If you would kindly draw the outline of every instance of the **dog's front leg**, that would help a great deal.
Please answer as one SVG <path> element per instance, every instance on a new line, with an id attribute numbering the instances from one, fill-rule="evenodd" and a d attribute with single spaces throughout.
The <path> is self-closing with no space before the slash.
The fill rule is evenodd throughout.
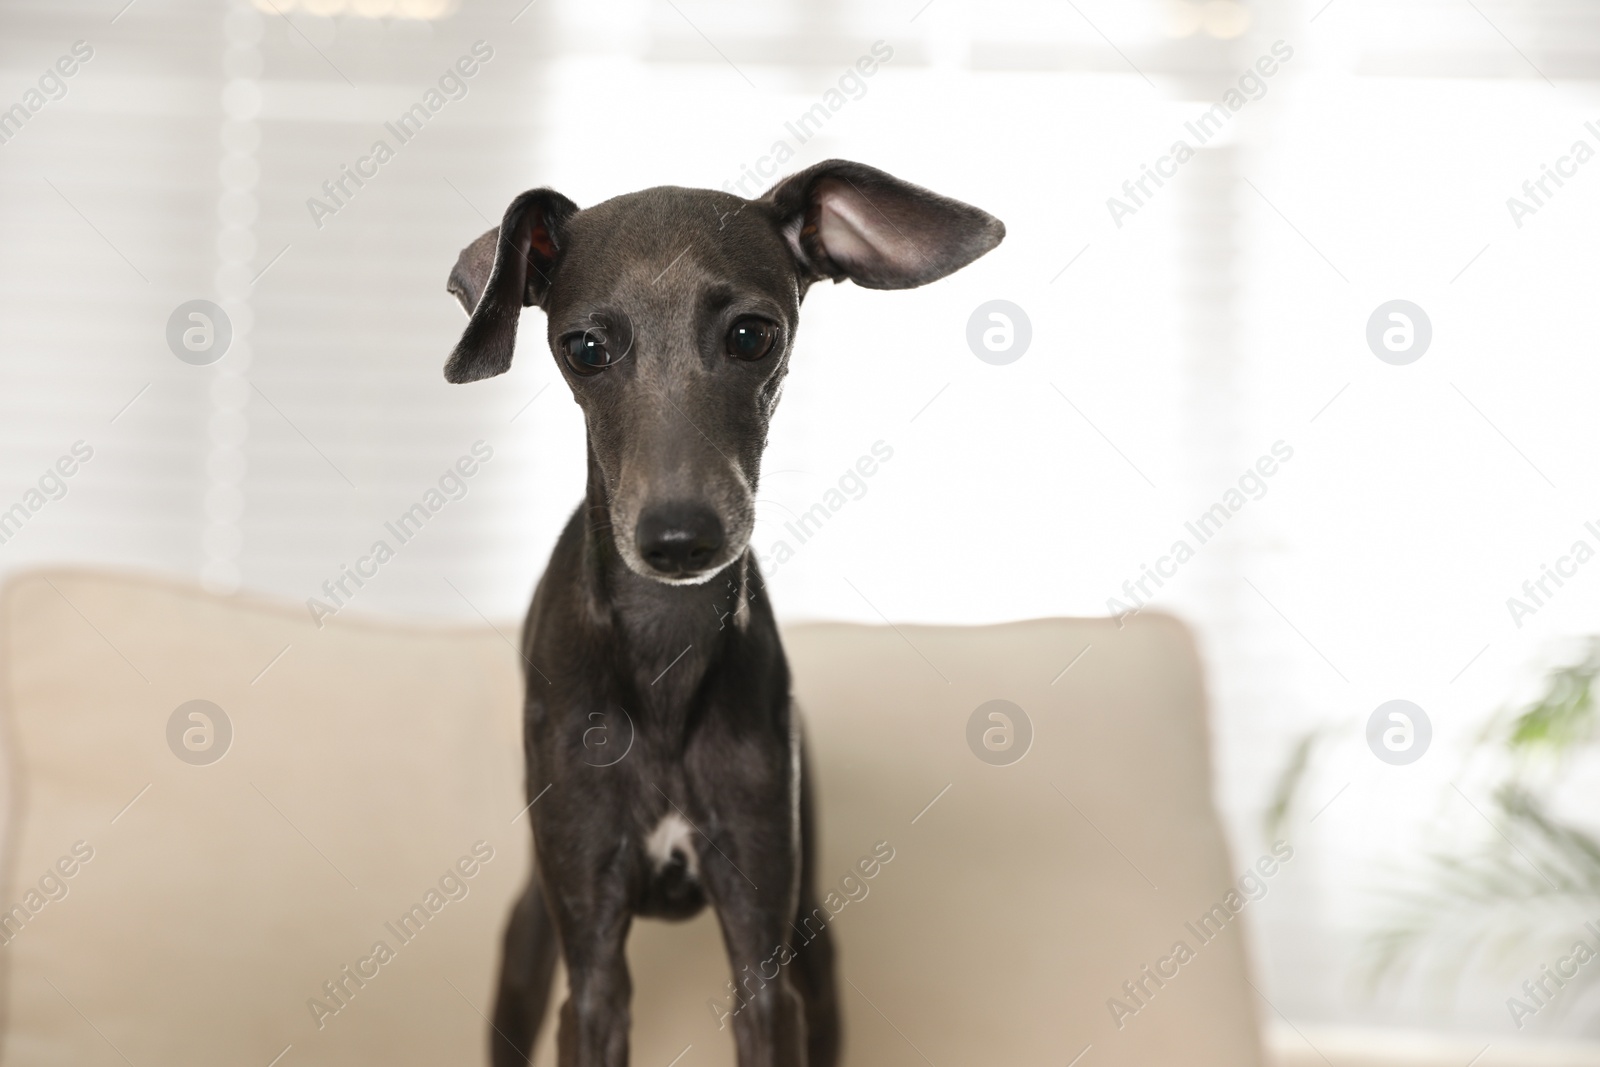
<path id="1" fill-rule="evenodd" d="M 738 906 L 718 912 L 737 989 L 732 1021 L 739 1067 L 805 1067 L 805 1030 L 802 1002 L 791 981 L 790 967 L 783 962 L 787 957 L 787 924 L 778 919 L 777 912 L 758 906 L 749 910 Z"/>
<path id="2" fill-rule="evenodd" d="M 793 764 L 780 737 L 771 744 L 722 751 L 734 753 L 719 764 L 717 789 L 707 804 L 698 849 L 704 883 L 719 920 L 735 986 L 733 1025 L 739 1067 L 805 1067 L 805 1027 L 802 1001 L 792 981 L 794 933 L 790 924 L 797 906 L 800 870 L 791 777 Z"/>
<path id="3" fill-rule="evenodd" d="M 561 1067 L 623 1067 L 627 1064 L 630 1015 L 631 983 L 623 953 L 622 938 L 607 938 L 568 952 L 569 996 L 562 1009 L 558 1037 L 558 1062 Z"/>
<path id="4" fill-rule="evenodd" d="M 626 963 L 625 946 L 632 915 L 626 895 L 625 857 L 616 852 L 607 860 L 572 839 L 558 842 L 558 835 L 540 835 L 541 867 L 566 966 L 569 995 L 561 1010 L 557 1042 L 559 1067 L 626 1067 L 629 1045 L 631 982 Z"/>

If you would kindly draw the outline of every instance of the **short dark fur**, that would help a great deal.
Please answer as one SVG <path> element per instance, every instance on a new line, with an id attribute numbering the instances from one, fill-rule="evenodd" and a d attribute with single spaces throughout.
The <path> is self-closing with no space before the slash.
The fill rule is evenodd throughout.
<path id="1" fill-rule="evenodd" d="M 749 544 L 760 461 L 793 343 L 801 300 L 812 281 L 849 278 L 871 288 L 906 288 L 944 277 L 999 244 L 1005 228 L 988 214 L 855 163 L 832 160 L 792 176 L 756 202 L 720 192 L 664 187 L 622 196 L 583 211 L 550 189 L 519 195 L 500 224 L 463 251 L 448 285 L 472 317 L 445 370 L 450 381 L 468 382 L 509 369 L 521 307 L 536 303 L 547 312 L 549 343 L 585 415 L 588 433 L 588 496 L 564 530 L 535 594 L 524 632 L 526 782 L 537 857 L 533 876 L 508 923 L 491 1044 L 494 1067 L 525 1066 L 546 1007 L 558 949 L 566 963 L 571 996 L 561 1010 L 558 1044 L 561 1067 L 622 1067 L 627 1061 L 631 985 L 623 949 L 633 915 L 686 919 L 709 901 L 716 908 L 733 974 L 745 976 L 782 949 L 778 976 L 741 985 L 742 1008 L 732 1019 L 740 1067 L 834 1067 L 840 1050 L 831 943 L 827 931 L 801 944 L 792 922 L 815 907 L 810 800 L 785 657 Z M 773 350 L 757 362 L 730 358 L 724 346 L 730 327 L 753 316 L 778 328 Z M 595 375 L 577 375 L 562 357 L 566 338 L 587 332 L 603 339 L 618 361 Z M 645 842 L 668 815 L 693 829 L 665 856 L 648 853 Z"/>

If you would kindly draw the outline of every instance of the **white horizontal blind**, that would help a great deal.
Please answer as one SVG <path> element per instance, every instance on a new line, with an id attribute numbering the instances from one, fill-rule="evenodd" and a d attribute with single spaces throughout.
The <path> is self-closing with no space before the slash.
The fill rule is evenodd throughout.
<path id="1" fill-rule="evenodd" d="M 90 561 L 191 574 L 222 590 L 246 585 L 303 601 L 362 559 L 391 519 L 436 491 L 448 502 L 351 605 L 477 618 L 476 603 L 504 618 L 527 596 L 539 551 L 501 517 L 514 497 L 542 492 L 530 476 L 536 451 L 510 420 L 537 387 L 538 359 L 497 390 L 453 390 L 441 380 L 442 363 L 464 319 L 443 286 L 458 249 L 491 224 L 510 195 L 537 180 L 543 42 L 533 10 L 513 25 L 502 11 L 463 12 L 444 23 L 271 15 L 242 4 L 135 5 L 116 18 L 88 3 L 11 10 L 3 43 L 11 87 L 83 38 L 95 51 L 67 88 L 0 149 L 6 240 L 0 256 L 3 284 L 5 483 L 14 496 L 79 438 L 95 450 L 62 499 L 41 510 L 3 548 L 5 569 L 43 560 Z M 221 303 L 233 321 L 234 343 L 220 363 L 191 367 L 167 350 L 167 315 L 196 297 Z M 343 176 L 382 139 L 395 153 L 362 188 Z M 414 105 L 445 101 L 405 143 L 389 128 Z M 477 443 L 494 457 L 470 480 L 448 472 Z M 339 204 L 334 215 L 317 218 L 307 203 Z M 570 481 L 559 491 L 565 508 L 577 495 Z M 329 180 L 344 180 L 344 196 L 323 190 Z"/>

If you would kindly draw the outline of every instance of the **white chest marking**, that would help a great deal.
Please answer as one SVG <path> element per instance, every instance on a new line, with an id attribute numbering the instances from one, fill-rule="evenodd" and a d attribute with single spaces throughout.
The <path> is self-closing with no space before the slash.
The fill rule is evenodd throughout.
<path id="1" fill-rule="evenodd" d="M 692 839 L 694 830 L 683 816 L 674 811 L 664 816 L 646 839 L 645 848 L 655 867 L 659 869 L 671 864 L 674 852 L 682 852 L 690 876 L 698 877 L 698 858 Z"/>

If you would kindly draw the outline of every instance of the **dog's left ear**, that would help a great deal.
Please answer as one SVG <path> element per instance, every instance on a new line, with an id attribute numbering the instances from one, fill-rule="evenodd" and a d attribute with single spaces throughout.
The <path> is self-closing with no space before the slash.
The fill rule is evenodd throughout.
<path id="1" fill-rule="evenodd" d="M 762 198 L 776 210 L 782 231 L 806 279 L 846 279 L 873 289 L 901 289 L 924 285 L 956 271 L 996 247 L 1005 235 L 1004 223 L 984 211 L 901 180 L 875 168 L 844 160 L 830 160 L 813 166 L 780 182 Z"/>
<path id="2" fill-rule="evenodd" d="M 446 363 L 445 376 L 449 382 L 460 384 L 498 375 L 510 369 L 521 310 L 526 305 L 541 304 L 547 295 L 562 251 L 565 223 L 578 209 L 572 201 L 550 189 L 535 189 L 519 195 L 508 208 L 499 227 L 484 234 L 462 251 L 446 285 L 470 316 L 469 323 Z"/>

